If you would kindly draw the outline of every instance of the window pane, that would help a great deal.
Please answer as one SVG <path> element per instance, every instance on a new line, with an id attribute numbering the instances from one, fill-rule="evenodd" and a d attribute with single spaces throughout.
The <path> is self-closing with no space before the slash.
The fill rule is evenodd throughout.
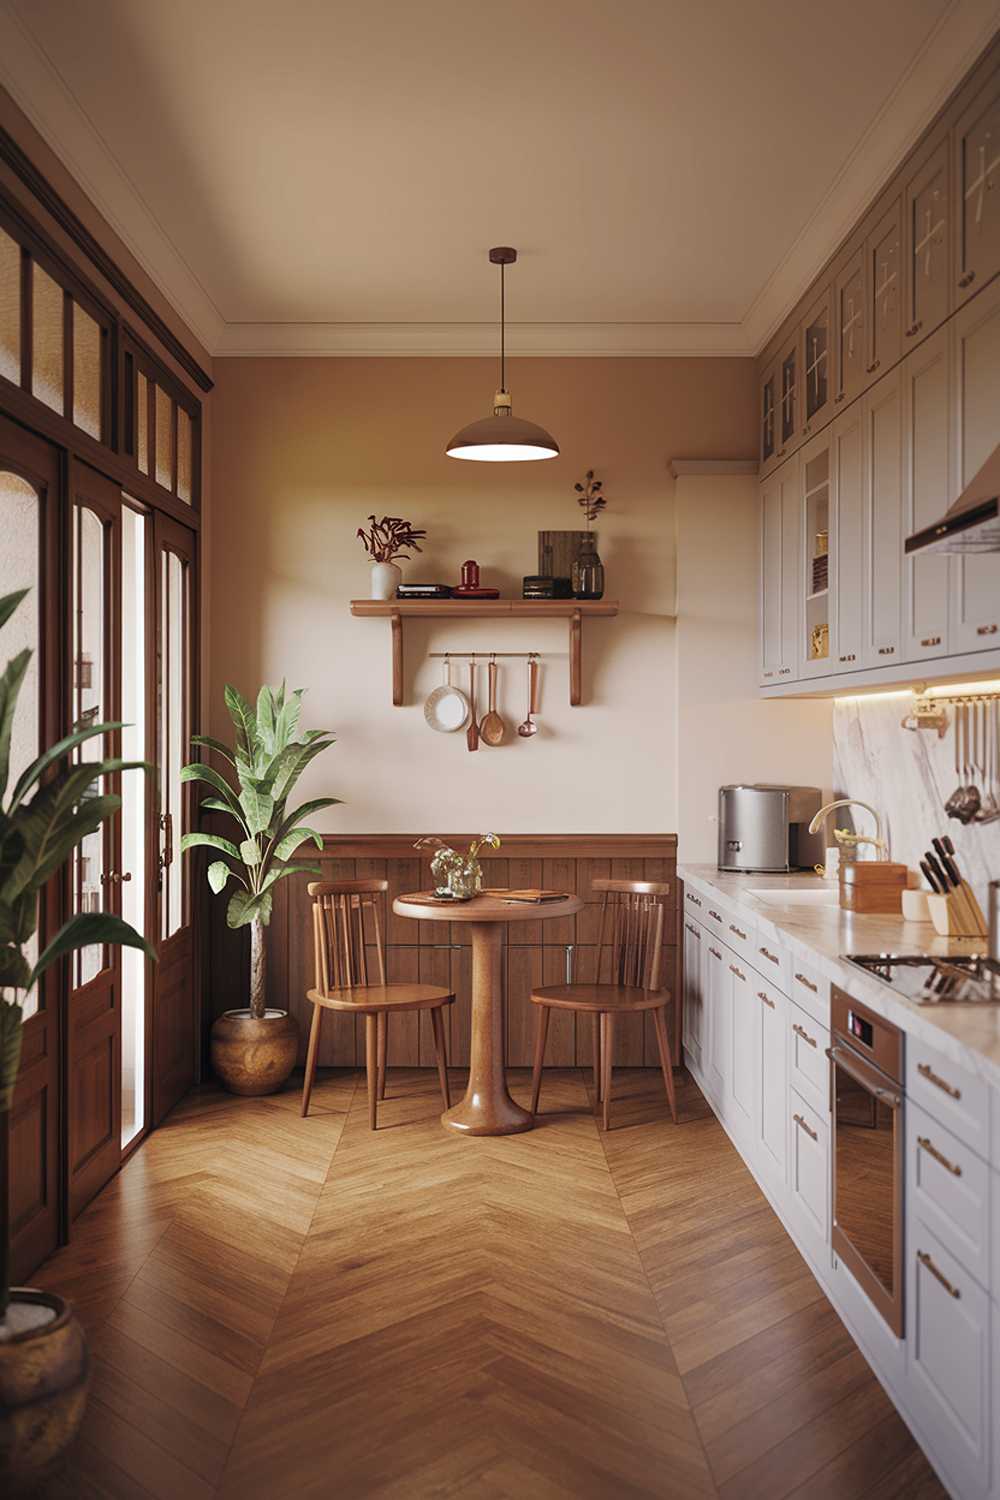
<path id="1" fill-rule="evenodd" d="M 73 717 L 76 724 L 101 722 L 109 718 L 104 677 L 105 648 L 104 631 L 105 610 L 104 589 L 104 527 L 99 517 L 87 507 L 77 506 L 74 521 L 73 654 Z M 103 824 L 83 839 L 74 856 L 74 911 L 93 912 L 103 910 L 104 876 L 104 828 Z M 100 945 L 78 951 L 74 956 L 74 983 L 78 986 L 90 981 L 103 967 L 104 951 Z M 77 751 L 77 759 L 82 762 L 101 760 L 106 751 L 103 735 L 87 740 Z"/>
<path id="2" fill-rule="evenodd" d="M 137 466 L 143 474 L 149 474 L 148 421 L 148 383 L 145 375 L 138 371 L 137 376 L 136 403 L 136 450 Z"/>
<path id="3" fill-rule="evenodd" d="M 39 266 L 32 264 L 32 394 L 62 415 L 64 411 L 64 366 L 63 289 Z"/>
<path id="4" fill-rule="evenodd" d="M 173 859 L 164 872 L 161 912 L 161 935 L 166 939 L 184 925 L 184 865 L 178 853 L 181 834 L 186 831 L 183 824 L 183 785 L 179 777 L 184 762 L 189 671 L 187 656 L 188 569 L 176 554 L 165 551 L 161 557 L 161 586 L 162 596 L 161 639 L 162 661 L 160 745 L 159 762 L 161 768 L 163 812 L 170 818 L 171 836 L 167 841 L 173 852 Z"/>
<path id="5" fill-rule="evenodd" d="M 177 406 L 177 491 L 179 498 L 189 504 L 192 502 L 192 425 L 190 416 L 183 407 Z"/>
<path id="6" fill-rule="evenodd" d="M 21 375 L 20 346 L 20 303 L 21 251 L 16 242 L 0 229 L 0 375 L 16 383 L 20 382 Z"/>
<path id="7" fill-rule="evenodd" d="M 33 651 L 20 691 L 13 723 L 10 751 L 9 786 L 13 785 L 27 766 L 39 753 L 40 708 L 38 662 L 40 604 L 39 595 L 40 510 L 38 494 L 28 482 L 12 472 L 0 471 L 0 526 L 4 543 L 0 550 L 0 597 L 28 586 L 31 590 L 5 625 L 0 636 L 0 660 L 4 663 L 27 647 Z M 24 947 L 29 964 L 35 961 L 38 951 L 37 933 Z M 37 1009 L 37 994 L 33 991 L 23 999 L 26 1017 Z"/>
<path id="8" fill-rule="evenodd" d="M 155 387 L 156 450 L 156 482 L 170 491 L 173 487 L 173 464 L 172 403 L 170 398 L 161 387 Z"/>
<path id="9" fill-rule="evenodd" d="M 101 435 L 101 365 L 102 339 L 100 325 L 74 301 L 73 308 L 73 420 L 76 425 L 100 441 Z"/>
<path id="10" fill-rule="evenodd" d="M 127 760 L 146 759 L 146 686 L 145 643 L 146 629 L 145 518 L 124 504 L 122 512 L 122 610 L 121 633 L 122 669 L 122 755 Z M 144 1125 L 145 1021 L 146 960 L 136 949 L 122 948 L 122 1147 L 126 1146 Z M 122 917 L 141 933 L 145 927 L 145 816 L 147 777 L 133 770 L 122 775 L 122 809 L 121 813 L 123 873 L 128 877 L 122 886 Z"/>

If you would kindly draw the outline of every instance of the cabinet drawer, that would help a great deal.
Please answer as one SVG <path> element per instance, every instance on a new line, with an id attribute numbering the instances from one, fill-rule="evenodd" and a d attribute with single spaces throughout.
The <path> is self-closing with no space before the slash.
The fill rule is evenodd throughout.
<path id="1" fill-rule="evenodd" d="M 829 1243 L 830 1188 L 829 1183 L 829 1129 L 825 1118 L 793 1094 L 789 1097 L 788 1114 L 788 1200 L 796 1226 L 802 1233 L 808 1247 L 812 1248 L 818 1262 L 822 1262 Z"/>
<path id="2" fill-rule="evenodd" d="M 770 984 L 776 985 L 786 996 L 790 991 L 791 957 L 788 951 L 774 940 L 757 933 L 749 960 Z"/>
<path id="3" fill-rule="evenodd" d="M 910 1220 L 907 1291 L 908 1399 L 953 1493 L 966 1497 L 982 1496 L 987 1492 L 991 1425 L 989 1403 L 990 1307 L 985 1293 L 918 1216 Z"/>
<path id="4" fill-rule="evenodd" d="M 911 1036 L 907 1038 L 907 1096 L 933 1118 L 951 1130 L 963 1144 L 971 1147 L 984 1158 L 988 1158 L 990 1133 L 989 1106 L 989 1086 L 973 1073 Z"/>
<path id="5" fill-rule="evenodd" d="M 754 954 L 757 940 L 755 926 L 743 912 L 724 912 L 724 924 L 719 934 L 724 942 L 747 963 L 754 964 Z"/>
<path id="6" fill-rule="evenodd" d="M 789 993 L 794 1002 L 805 1011 L 821 1026 L 828 1027 L 830 1018 L 830 981 L 816 969 L 804 963 L 794 953 L 790 958 L 790 980 Z"/>
<path id="7" fill-rule="evenodd" d="M 966 1269 L 984 1286 L 989 1287 L 990 1265 L 990 1172 L 985 1163 L 950 1131 L 910 1100 L 907 1107 L 907 1174 L 909 1207 L 938 1237 Z"/>
<path id="8" fill-rule="evenodd" d="M 817 1024 L 811 1015 L 793 1003 L 788 1006 L 788 1029 L 789 1082 L 798 1095 L 825 1119 L 829 1113 L 829 1082 L 830 1066 L 826 1053 L 830 1040 L 829 1030 Z"/>

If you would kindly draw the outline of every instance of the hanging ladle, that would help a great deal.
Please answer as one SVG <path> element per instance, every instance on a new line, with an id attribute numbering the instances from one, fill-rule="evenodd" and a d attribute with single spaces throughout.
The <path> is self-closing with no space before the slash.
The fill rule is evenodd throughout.
<path id="1" fill-rule="evenodd" d="M 532 713 L 538 712 L 537 689 L 537 662 L 532 655 L 528 663 L 528 708 L 526 718 L 518 727 L 519 736 L 527 738 L 537 734 L 538 726 L 532 720 Z"/>

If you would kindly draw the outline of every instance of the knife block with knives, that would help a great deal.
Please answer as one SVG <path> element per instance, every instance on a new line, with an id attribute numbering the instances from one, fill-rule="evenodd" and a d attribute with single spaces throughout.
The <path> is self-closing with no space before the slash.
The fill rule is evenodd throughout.
<path id="1" fill-rule="evenodd" d="M 956 861 L 954 845 L 949 837 L 932 839 L 933 852 L 927 851 L 920 867 L 934 894 L 928 894 L 928 907 L 931 919 L 939 935 L 958 937 L 987 937 L 987 926 L 983 913 L 970 886 L 962 877 Z"/>

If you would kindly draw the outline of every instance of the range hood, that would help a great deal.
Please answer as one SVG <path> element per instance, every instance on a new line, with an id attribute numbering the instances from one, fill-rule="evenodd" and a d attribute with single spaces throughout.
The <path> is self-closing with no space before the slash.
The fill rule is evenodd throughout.
<path id="1" fill-rule="evenodd" d="M 998 446 L 938 523 L 917 532 L 905 540 L 905 554 L 936 551 L 949 553 L 1000 552 L 1000 446 Z"/>

